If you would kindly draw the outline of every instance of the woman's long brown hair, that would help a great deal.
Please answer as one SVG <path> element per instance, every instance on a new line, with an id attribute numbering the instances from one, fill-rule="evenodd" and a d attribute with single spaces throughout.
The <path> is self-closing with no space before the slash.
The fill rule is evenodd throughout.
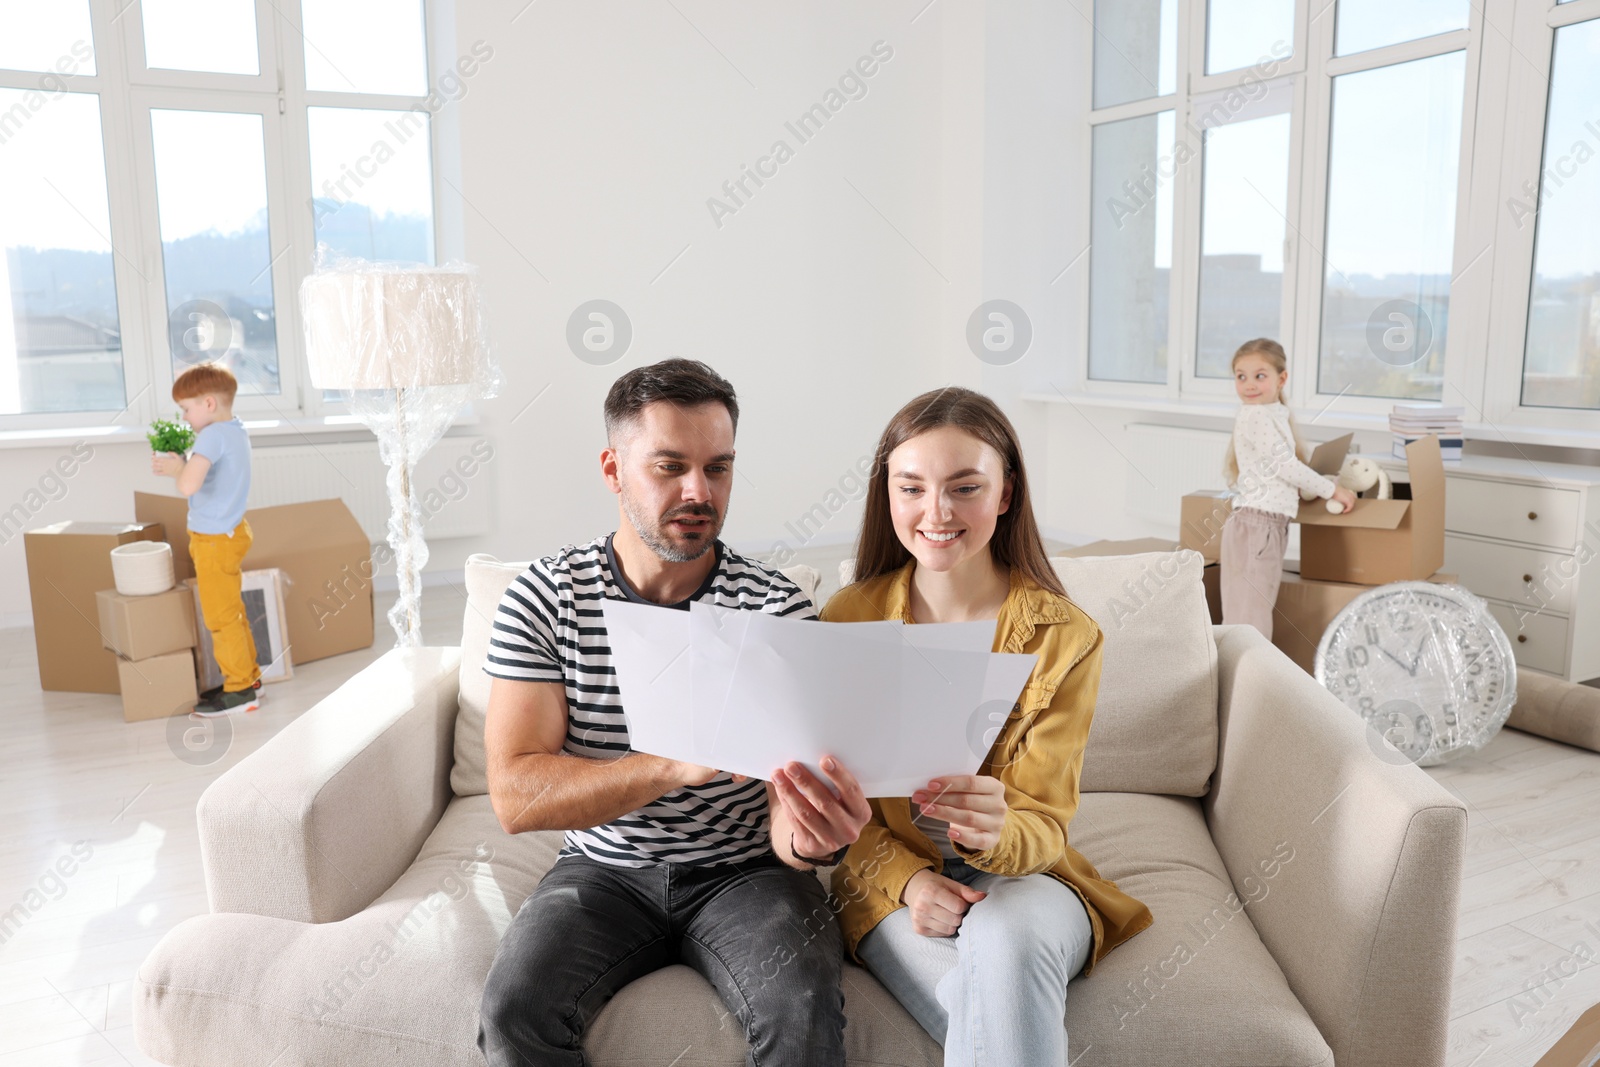
<path id="1" fill-rule="evenodd" d="M 1035 584 L 1065 597 L 1065 591 L 1048 558 L 1033 512 L 1025 468 L 1015 429 L 991 398 L 965 388 L 949 387 L 921 394 L 901 408 L 885 428 L 876 449 L 856 552 L 854 581 L 861 582 L 898 570 L 913 557 L 898 538 L 890 515 L 887 465 L 891 453 L 907 440 L 947 425 L 960 429 L 993 448 L 1003 461 L 1005 478 L 1013 485 L 1009 509 L 999 516 L 988 548 L 997 564 L 1019 572 Z"/>

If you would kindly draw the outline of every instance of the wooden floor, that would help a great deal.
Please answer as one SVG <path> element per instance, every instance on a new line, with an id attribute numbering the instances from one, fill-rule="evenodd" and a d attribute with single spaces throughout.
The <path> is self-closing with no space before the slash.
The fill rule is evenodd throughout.
<path id="1" fill-rule="evenodd" d="M 186 719 L 124 724 L 116 696 L 39 692 L 31 630 L 0 630 L 0 909 L 9 909 L 36 889 L 43 902 L 0 947 L 0 1067 L 153 1063 L 134 1046 L 129 1009 L 131 978 L 140 961 L 165 932 L 183 919 L 206 911 L 194 809 L 205 786 L 390 645 L 385 629 L 373 649 L 297 667 L 293 679 L 267 687 L 261 711 L 215 724 L 212 738 L 182 734 L 199 723 Z M 1428 772 L 1470 806 L 1470 831 L 1454 982 L 1449 1067 L 1529 1067 L 1600 995 L 1600 755 L 1506 729 L 1476 756 Z M 423 604 L 425 643 L 457 644 L 465 599 L 455 584 L 427 588 Z M 89 854 L 70 877 L 57 880 L 50 871 L 76 844 Z M 820 550 L 812 563 L 827 576 L 836 561 Z"/>

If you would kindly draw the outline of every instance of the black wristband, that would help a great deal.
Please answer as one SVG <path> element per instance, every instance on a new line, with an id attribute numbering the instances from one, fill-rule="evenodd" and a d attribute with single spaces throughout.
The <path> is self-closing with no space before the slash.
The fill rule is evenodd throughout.
<path id="1" fill-rule="evenodd" d="M 837 865 L 844 857 L 850 848 L 848 844 L 842 846 L 829 857 L 818 858 L 802 855 L 795 849 L 793 834 L 791 834 L 791 853 L 796 859 L 817 867 L 832 866 Z"/>

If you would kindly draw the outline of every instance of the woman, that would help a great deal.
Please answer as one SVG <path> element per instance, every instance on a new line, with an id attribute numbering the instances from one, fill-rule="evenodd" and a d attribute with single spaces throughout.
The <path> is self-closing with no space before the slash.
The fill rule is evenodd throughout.
<path id="1" fill-rule="evenodd" d="M 873 817 L 833 875 L 846 945 L 945 1048 L 945 1065 L 1067 1065 L 1064 1016 L 1067 982 L 1153 921 L 1148 908 L 1120 891 L 1067 843 L 1100 674 L 1101 638 L 1099 627 L 1067 598 L 1043 548 L 1028 495 L 1025 471 L 1014 429 L 991 399 L 969 390 L 949 387 L 914 398 L 892 419 L 879 442 L 856 555 L 856 581 L 830 599 L 821 617 L 831 622 L 900 619 L 907 623 L 997 620 L 993 651 L 1036 654 L 1039 660 L 1008 720 L 995 737 L 977 774 L 940 776 L 910 797 L 872 800 Z"/>

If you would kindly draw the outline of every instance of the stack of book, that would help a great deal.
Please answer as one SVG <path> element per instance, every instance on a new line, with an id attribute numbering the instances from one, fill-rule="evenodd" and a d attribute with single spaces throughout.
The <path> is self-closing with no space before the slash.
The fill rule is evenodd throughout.
<path id="1" fill-rule="evenodd" d="M 1464 407 L 1430 404 L 1395 404 L 1390 416 L 1390 426 L 1393 437 L 1393 453 L 1397 458 L 1406 459 L 1405 447 L 1411 443 L 1430 434 L 1438 437 L 1442 458 L 1447 461 L 1461 459 L 1464 442 Z"/>

